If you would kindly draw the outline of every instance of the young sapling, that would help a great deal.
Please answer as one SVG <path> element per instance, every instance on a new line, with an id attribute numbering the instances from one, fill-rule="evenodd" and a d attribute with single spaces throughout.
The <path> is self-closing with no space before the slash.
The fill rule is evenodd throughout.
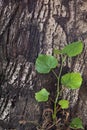
<path id="1" fill-rule="evenodd" d="M 55 72 L 54 69 L 58 67 L 58 61 L 56 57 L 54 56 L 42 54 L 40 54 L 36 60 L 35 67 L 38 73 L 44 74 L 48 74 L 51 70 L 55 76 L 57 80 L 56 99 L 55 97 L 54 106 L 53 112 L 52 119 L 53 117 L 53 122 L 56 122 L 57 120 L 57 105 L 59 104 L 61 108 L 61 109 L 65 109 L 69 108 L 69 101 L 64 99 L 59 100 L 59 97 L 62 90 L 61 91 L 62 87 L 60 90 L 60 86 L 63 85 L 63 86 L 69 88 L 67 89 L 72 89 L 72 90 L 80 88 L 80 87 L 82 83 L 82 78 L 80 73 L 76 72 L 71 72 L 67 73 L 62 76 L 61 75 L 64 63 L 65 63 L 67 57 L 71 58 L 76 56 L 80 54 L 81 54 L 81 53 L 83 49 L 83 45 L 81 41 L 77 41 L 65 46 L 62 50 L 55 49 L 54 52 L 57 56 L 57 54 L 60 55 L 61 55 L 61 61 L 59 73 L 58 76 Z M 50 94 L 44 87 L 43 89 L 36 93 L 35 94 L 35 99 L 39 102 L 44 102 L 48 100 Z M 76 118 L 78 122 L 82 125 L 79 118 Z M 73 121 L 70 126 L 70 127 L 74 126 L 72 125 L 74 121 Z M 81 128 L 83 128 L 82 126 Z"/>

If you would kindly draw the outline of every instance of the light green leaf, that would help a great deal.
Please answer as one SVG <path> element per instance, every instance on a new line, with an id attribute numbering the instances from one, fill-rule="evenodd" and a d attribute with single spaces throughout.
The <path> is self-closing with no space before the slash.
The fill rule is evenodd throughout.
<path id="1" fill-rule="evenodd" d="M 41 54 L 41 56 L 40 54 L 36 60 L 35 66 L 37 71 L 40 73 L 41 73 L 45 74 L 50 72 L 51 70 L 52 69 L 57 67 L 58 63 L 57 59 L 53 56 Z"/>
<path id="2" fill-rule="evenodd" d="M 61 83 L 66 87 L 72 89 L 76 89 L 80 88 L 80 87 L 82 83 L 82 78 L 80 74 L 81 73 L 68 73 L 64 75 L 63 75 L 61 79 Z"/>
<path id="3" fill-rule="evenodd" d="M 69 57 L 73 57 L 81 53 L 83 49 L 83 45 L 81 41 L 77 41 L 79 42 L 74 42 L 68 45 L 66 45 L 62 51 L 62 53 L 68 55 Z"/>
<path id="4" fill-rule="evenodd" d="M 44 88 L 39 91 L 40 92 L 35 93 L 35 99 L 39 102 L 46 102 L 47 101 L 50 94 L 50 93 Z"/>
<path id="5" fill-rule="evenodd" d="M 73 118 L 70 124 L 70 128 L 75 129 L 84 129 L 83 125 L 82 124 L 82 120 L 79 118 Z"/>
<path id="6" fill-rule="evenodd" d="M 67 109 L 69 106 L 69 102 L 70 101 L 66 100 L 62 99 L 64 100 L 60 100 L 58 104 L 60 105 L 62 109 Z"/>

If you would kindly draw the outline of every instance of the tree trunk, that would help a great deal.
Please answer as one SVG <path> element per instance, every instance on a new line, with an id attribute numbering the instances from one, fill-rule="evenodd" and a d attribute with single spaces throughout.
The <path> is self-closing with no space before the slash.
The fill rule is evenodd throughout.
<path id="1" fill-rule="evenodd" d="M 41 123 L 42 119 L 42 114 L 45 107 L 49 108 L 49 103 L 43 104 L 39 104 L 35 101 L 34 96 L 35 92 L 39 90 L 45 86 L 51 93 L 54 98 L 56 80 L 52 74 L 46 75 L 40 75 L 36 73 L 34 64 L 37 57 L 40 53 L 48 54 L 52 54 L 54 48 L 62 49 L 66 45 L 74 41 L 81 40 L 84 44 L 84 48 L 83 53 L 79 56 L 70 60 L 68 58 L 65 64 L 65 71 L 76 71 L 81 73 L 83 77 L 83 83 L 81 89 L 72 91 L 65 89 L 63 93 L 63 97 L 69 99 L 70 103 L 71 116 L 76 117 L 74 116 L 79 116 L 83 121 L 86 130 L 87 114 L 87 87 L 87 45 L 86 46 L 87 39 L 87 2 L 84 0 L 26 0 L 1 0 L 0 3 L 0 125 L 3 130 L 7 129 L 26 130 L 36 130 L 37 122 Z"/>

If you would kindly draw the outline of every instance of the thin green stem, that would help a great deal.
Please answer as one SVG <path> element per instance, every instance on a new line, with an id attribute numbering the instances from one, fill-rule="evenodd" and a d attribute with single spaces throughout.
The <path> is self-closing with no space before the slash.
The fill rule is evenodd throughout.
<path id="1" fill-rule="evenodd" d="M 60 93 L 60 80 L 63 66 L 64 60 L 65 62 L 65 57 L 62 56 L 62 61 L 59 73 L 59 76 L 55 75 L 57 79 L 57 93 L 54 104 L 54 108 L 53 119 L 55 123 L 56 120 L 57 108 L 57 104 Z"/>
<path id="2" fill-rule="evenodd" d="M 58 101 L 59 96 L 60 92 L 60 79 L 62 71 L 64 61 L 63 63 L 63 58 L 62 56 L 62 61 L 59 73 L 57 85 L 57 95 L 55 101 L 56 104 Z"/>
<path id="3" fill-rule="evenodd" d="M 58 80 L 58 77 L 54 70 L 52 70 L 53 73 Z"/>

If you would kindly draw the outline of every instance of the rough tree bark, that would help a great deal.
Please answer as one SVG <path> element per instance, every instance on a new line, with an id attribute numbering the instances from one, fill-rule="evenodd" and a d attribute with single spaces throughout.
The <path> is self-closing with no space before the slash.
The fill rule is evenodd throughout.
<path id="1" fill-rule="evenodd" d="M 7 129 L 26 130 L 36 130 L 36 123 L 41 122 L 41 116 L 44 106 L 37 103 L 34 98 L 34 93 L 43 87 L 47 87 L 53 96 L 55 93 L 55 85 L 56 81 L 54 77 L 50 74 L 51 75 L 44 76 L 37 74 L 35 70 L 34 65 L 36 58 L 40 53 L 51 54 L 53 53 L 53 48 L 57 48 L 60 49 L 68 43 L 79 40 L 82 40 L 84 44 L 84 49 L 82 55 L 78 57 L 71 60 L 67 59 L 67 62 L 65 63 L 66 71 L 73 71 L 71 70 L 77 71 L 81 73 L 83 77 L 83 84 L 80 90 L 72 91 L 65 89 L 63 94 L 64 98 L 68 98 L 70 102 L 71 116 L 78 116 L 82 118 L 86 130 L 87 114 L 87 67 L 87 16 L 87 0 L 18 0 L 0 0 L 0 125 L 3 130 Z M 30 121 L 34 121 L 34 124 L 30 123 Z M 24 119 L 27 122 L 23 122 Z"/>

